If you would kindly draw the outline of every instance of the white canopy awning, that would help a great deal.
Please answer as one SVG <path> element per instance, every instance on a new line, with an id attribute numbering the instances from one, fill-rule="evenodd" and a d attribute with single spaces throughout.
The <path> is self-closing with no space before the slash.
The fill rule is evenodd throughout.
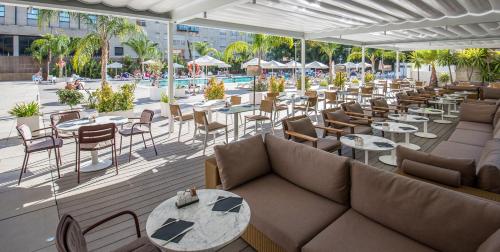
<path id="1" fill-rule="evenodd" d="M 142 64 L 147 65 L 151 64 L 155 64 L 157 61 L 152 60 L 149 60 L 142 62 Z"/>
<path id="2" fill-rule="evenodd" d="M 122 68 L 123 66 L 122 64 L 118 62 L 114 62 L 114 63 L 109 64 L 108 63 L 107 68 L 111 69 L 115 69 Z"/>
<path id="3" fill-rule="evenodd" d="M 286 64 L 286 68 L 302 68 L 302 66 L 300 62 L 297 62 L 293 60 L 287 63 Z"/>
<path id="4" fill-rule="evenodd" d="M 309 63 L 305 65 L 305 68 L 312 69 L 326 69 L 330 67 L 320 62 L 316 61 L 313 62 Z"/>
<path id="5" fill-rule="evenodd" d="M 202 66 L 211 66 L 222 67 L 226 67 L 228 64 L 224 62 L 214 58 L 208 55 L 206 55 L 192 61 L 190 61 L 186 64 L 190 65 L 194 62 L 199 65 Z"/>
<path id="6" fill-rule="evenodd" d="M 269 61 L 267 65 L 264 67 L 263 68 L 269 69 L 273 69 L 286 68 L 286 65 L 280 62 L 274 60 L 270 60 L 272 61 Z"/>
<path id="7" fill-rule="evenodd" d="M 258 58 L 254 58 L 242 64 L 241 67 L 243 69 L 248 67 L 246 66 L 255 66 L 259 65 L 259 60 Z M 266 61 L 261 59 L 260 62 L 260 66 L 263 68 L 267 68 L 269 66 L 269 62 Z"/>
<path id="8" fill-rule="evenodd" d="M 303 0 L 259 0 L 255 1 L 245 0 L 206 0 L 184 1 L 132 0 L 75 0 L 71 1 L 51 0 L 0 0 L 2 3 L 44 8 L 120 16 L 166 22 L 249 32 L 270 34 L 353 45 L 399 50 L 422 49 L 482 47 L 495 48 L 500 47 L 500 1 L 496 0 L 416 0 L 412 1 L 406 0 L 366 0 L 348 1 L 326 0 L 317 1 Z"/>

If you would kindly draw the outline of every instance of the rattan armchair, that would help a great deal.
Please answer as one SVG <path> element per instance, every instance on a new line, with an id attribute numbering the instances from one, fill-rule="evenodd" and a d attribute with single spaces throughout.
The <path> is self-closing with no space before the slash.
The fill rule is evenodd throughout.
<path id="1" fill-rule="evenodd" d="M 272 100 L 262 100 L 260 106 L 259 110 L 259 114 L 251 115 L 245 115 L 244 120 L 244 134 L 246 134 L 247 122 L 248 121 L 255 121 L 255 131 L 257 134 L 258 124 L 260 121 L 261 123 L 261 130 L 262 128 L 262 122 L 265 121 L 269 120 L 271 124 L 271 130 L 274 135 L 274 128 L 273 109 L 274 105 Z"/>
<path id="2" fill-rule="evenodd" d="M 181 131 L 182 133 L 182 127 L 185 122 L 187 122 L 188 126 L 188 131 L 190 131 L 189 126 L 189 121 L 194 120 L 194 118 L 193 114 L 183 114 L 178 104 L 169 104 L 170 112 L 173 119 L 175 123 L 175 121 L 179 122 L 178 141 L 180 141 Z"/>
<path id="3" fill-rule="evenodd" d="M 215 144 L 216 132 L 222 129 L 226 130 L 225 131 L 225 135 L 226 143 L 228 142 L 228 132 L 227 125 L 216 122 L 208 122 L 207 115 L 206 111 L 197 111 L 193 109 L 194 120 L 195 124 L 195 128 L 193 138 L 193 144 L 198 133 L 198 131 L 203 131 L 204 133 L 204 140 L 203 155 L 205 155 L 206 148 L 208 139 L 208 135 L 213 132 L 214 136 L 213 140 Z"/>

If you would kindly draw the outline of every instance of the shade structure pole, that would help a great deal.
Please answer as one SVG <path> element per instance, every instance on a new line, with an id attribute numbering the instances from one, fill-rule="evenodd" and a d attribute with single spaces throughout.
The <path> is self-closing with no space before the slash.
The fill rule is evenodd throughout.
<path id="1" fill-rule="evenodd" d="M 361 76 L 361 82 L 364 86 L 365 74 L 365 46 L 363 46 L 361 47 L 362 51 L 362 59 Z"/>
<path id="2" fill-rule="evenodd" d="M 168 96 L 170 100 L 168 101 L 172 102 L 174 97 L 174 68 L 173 63 L 173 43 L 174 23 L 172 22 L 168 22 L 167 31 L 167 48 L 168 78 Z M 169 132 L 173 132 L 174 128 L 174 122 L 173 118 L 170 114 L 169 117 Z"/>
<path id="3" fill-rule="evenodd" d="M 306 91 L 305 88 L 306 84 L 305 86 L 305 39 L 303 38 L 301 38 L 301 90 L 305 92 Z"/>
<path id="4" fill-rule="evenodd" d="M 400 75 L 399 70 L 400 72 L 399 65 L 400 65 L 399 58 L 399 50 L 397 50 L 396 53 L 396 66 L 395 73 L 396 79 L 399 79 Z"/>

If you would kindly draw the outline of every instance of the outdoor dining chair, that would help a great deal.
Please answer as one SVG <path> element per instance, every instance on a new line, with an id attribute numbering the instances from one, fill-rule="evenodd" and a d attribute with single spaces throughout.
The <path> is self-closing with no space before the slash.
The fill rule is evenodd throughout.
<path id="1" fill-rule="evenodd" d="M 32 137 L 32 132 L 28 125 L 22 124 L 15 127 L 22 139 L 25 153 L 18 181 L 19 186 L 22 177 L 22 173 L 26 173 L 30 154 L 36 152 L 44 151 L 47 150 L 49 154 L 49 159 L 52 148 L 54 149 L 56 161 L 56 165 L 58 174 L 58 178 L 60 178 L 60 174 L 59 165 L 61 163 L 60 150 L 63 144 L 63 140 L 53 135 L 51 131 L 51 135 L 47 135 L 36 137 Z M 35 132 L 46 130 L 52 130 L 50 126 L 49 128 L 44 128 L 32 131 Z"/>
<path id="2" fill-rule="evenodd" d="M 132 216 L 134 222 L 137 239 L 114 251 L 127 252 L 137 251 L 146 252 L 160 252 L 161 250 L 151 243 L 147 237 L 141 237 L 139 221 L 137 215 L 131 211 L 122 211 L 103 219 L 83 230 L 83 232 L 77 221 L 69 214 L 64 214 L 61 218 L 57 227 L 56 234 L 56 247 L 58 252 L 87 252 L 88 250 L 85 235 L 90 231 L 103 224 L 125 215 L 129 215 Z"/>
<path id="3" fill-rule="evenodd" d="M 115 141 L 116 125 L 113 123 L 109 123 L 107 124 L 93 125 L 87 126 L 83 126 L 78 129 L 78 137 L 77 146 L 78 144 L 76 159 L 77 181 L 79 185 L 80 181 L 80 167 L 81 151 L 96 151 L 107 148 L 111 148 L 112 162 L 115 166 L 116 174 L 118 174 L 118 165 L 116 155 L 116 145 Z"/>
<path id="4" fill-rule="evenodd" d="M 302 111 L 304 115 L 308 115 L 308 113 L 313 110 L 317 118 L 317 109 L 318 97 L 316 96 L 308 96 L 306 101 L 304 104 L 300 104 L 295 106 L 295 110 Z"/>
<path id="5" fill-rule="evenodd" d="M 330 105 L 330 108 L 339 106 L 339 104 L 343 103 L 343 101 L 339 99 L 339 98 L 336 91 L 326 91 L 325 94 L 325 98 L 324 109 L 326 109 L 328 104 Z"/>
<path id="6" fill-rule="evenodd" d="M 242 104 L 242 100 L 241 96 L 233 95 L 234 96 L 230 96 L 230 104 L 233 105 L 240 105 Z M 238 113 L 239 119 L 241 122 L 242 120 L 241 113 Z M 227 124 L 227 119 L 228 115 L 226 113 L 226 122 Z"/>
<path id="7" fill-rule="evenodd" d="M 188 125 L 188 133 L 190 130 L 189 125 L 189 121 L 193 120 L 194 118 L 193 114 L 183 114 L 181 110 L 180 105 L 176 104 L 169 104 L 171 116 L 172 116 L 173 120 L 179 122 L 179 128 L 178 137 L 178 141 L 180 141 L 180 138 L 182 130 L 182 125 L 186 122 Z"/>
<path id="8" fill-rule="evenodd" d="M 244 134 L 246 134 L 247 125 L 247 121 L 255 121 L 255 131 L 257 134 L 258 124 L 260 121 L 261 125 L 261 131 L 262 129 L 262 122 L 268 120 L 270 121 L 271 125 L 271 130 L 274 134 L 273 106 L 274 107 L 272 100 L 262 100 L 260 106 L 259 110 L 259 114 L 251 115 L 245 115 L 244 124 Z"/>
<path id="9" fill-rule="evenodd" d="M 366 87 L 361 87 L 361 91 L 360 95 L 361 99 L 361 103 L 365 103 L 365 102 L 373 97 L 373 93 L 374 87 L 372 86 L 364 86 Z"/>
<path id="10" fill-rule="evenodd" d="M 120 155 L 122 148 L 123 137 L 130 137 L 129 148 L 129 152 L 128 161 L 131 162 L 132 141 L 134 135 L 141 135 L 142 137 L 145 149 L 147 148 L 145 139 L 144 134 L 149 134 L 153 145 L 154 150 L 156 155 L 158 155 L 154 140 L 152 133 L 151 125 L 154 115 L 154 111 L 145 109 L 141 114 L 140 118 L 128 118 L 134 120 L 139 120 L 139 122 L 131 123 L 130 127 L 123 127 L 119 130 L 120 138 Z"/>
<path id="11" fill-rule="evenodd" d="M 195 128 L 193 138 L 193 144 L 194 142 L 199 130 L 203 131 L 204 133 L 204 140 L 203 155 L 205 155 L 206 147 L 207 145 L 208 135 L 213 132 L 213 140 L 215 144 L 216 132 L 222 129 L 226 130 L 225 131 L 225 135 L 226 143 L 228 142 L 228 132 L 227 125 L 219 123 L 220 122 L 208 122 L 207 115 L 206 111 L 197 111 L 193 109 Z"/>
<path id="12" fill-rule="evenodd" d="M 279 103 L 278 100 L 279 93 L 273 92 L 268 92 L 267 95 L 266 100 L 270 100 L 273 102 L 274 112 L 274 120 L 279 117 L 279 113 L 283 111 L 286 111 L 287 117 L 289 117 L 289 113 L 288 104 L 283 103 Z"/>
<path id="13" fill-rule="evenodd" d="M 62 112 L 51 114 L 50 116 L 50 120 L 52 128 L 53 135 L 58 138 L 67 139 L 74 139 L 76 144 L 76 134 L 75 132 L 69 133 L 61 132 L 57 129 L 57 125 L 68 121 L 80 119 L 80 112 L 78 111 L 64 111 L 66 112 Z M 76 153 L 76 149 L 77 147 L 75 143 L 75 145 L 75 155 Z"/>

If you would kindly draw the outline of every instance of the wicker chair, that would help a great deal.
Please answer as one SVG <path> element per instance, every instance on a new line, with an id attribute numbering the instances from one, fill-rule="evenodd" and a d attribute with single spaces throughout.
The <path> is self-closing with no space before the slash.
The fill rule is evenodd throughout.
<path id="1" fill-rule="evenodd" d="M 147 148 L 146 142 L 144 136 L 144 135 L 149 133 L 154 149 L 156 155 L 158 155 L 154 140 L 152 133 L 151 124 L 155 113 L 151 110 L 144 110 L 141 114 L 141 118 L 128 118 L 133 119 L 139 120 L 139 122 L 133 123 L 130 127 L 126 127 L 119 130 L 120 138 L 120 153 L 121 155 L 123 137 L 130 137 L 129 148 L 129 154 L 128 161 L 130 162 L 131 158 L 132 144 L 132 137 L 135 135 L 141 135 L 144 143 L 144 147 Z"/>
<path id="2" fill-rule="evenodd" d="M 316 96 L 308 96 L 306 102 L 303 104 L 297 105 L 295 106 L 295 110 L 302 111 L 304 115 L 309 115 L 307 114 L 311 111 L 315 111 L 314 112 L 317 117 L 318 112 L 317 109 L 318 97 Z M 293 116 L 295 116 L 294 114 Z"/>
<path id="3" fill-rule="evenodd" d="M 139 222 L 137 215 L 130 211 L 123 211 L 103 219 L 83 230 L 83 231 L 78 223 L 71 215 L 65 214 L 62 216 L 57 227 L 56 236 L 56 247 L 59 252 L 88 252 L 86 241 L 84 236 L 90 231 L 101 225 L 124 215 L 131 215 L 134 221 L 137 239 L 115 251 L 123 252 L 127 251 L 156 252 L 160 252 L 161 250 L 151 243 L 147 237 L 141 237 Z"/>
<path id="4" fill-rule="evenodd" d="M 376 99 L 371 99 L 370 102 L 371 107 L 372 117 L 376 117 L 387 118 L 390 112 L 391 113 L 396 113 L 396 114 L 401 112 L 405 110 L 405 106 L 398 105 L 390 106 L 386 99 L 382 98 L 374 98 Z"/>
<path id="5" fill-rule="evenodd" d="M 361 99 L 361 103 L 363 103 L 367 100 L 369 100 L 373 98 L 373 91 L 374 87 L 372 86 L 368 86 L 366 87 L 362 87 L 361 90 L 361 95 L 360 93 Z"/>
<path id="6" fill-rule="evenodd" d="M 96 151 L 107 148 L 111 148 L 112 160 L 116 170 L 116 174 L 118 174 L 118 165 L 116 155 L 116 145 L 115 141 L 116 125 L 113 123 L 106 124 L 85 126 L 80 127 L 78 131 L 77 151 L 76 160 L 77 179 L 78 185 L 80 182 L 80 151 Z"/>
<path id="7" fill-rule="evenodd" d="M 278 99 L 279 93 L 268 92 L 266 98 L 268 100 L 269 100 L 273 101 L 274 111 L 274 119 L 276 120 L 277 117 L 279 117 L 279 112 L 284 111 L 286 111 L 287 115 L 287 117 L 289 117 L 289 113 L 288 104 L 278 103 Z"/>
<path id="8" fill-rule="evenodd" d="M 204 131 L 204 140 L 203 155 L 205 155 L 206 148 L 207 144 L 208 136 L 210 133 L 214 132 L 214 136 L 213 140 L 215 145 L 216 132 L 219 130 L 223 129 L 225 130 L 225 134 L 226 144 L 228 141 L 228 132 L 227 125 L 216 122 L 208 122 L 206 111 L 197 111 L 193 109 L 194 120 L 195 124 L 195 128 L 193 138 L 193 144 L 198 133 L 198 129 Z"/>
<path id="9" fill-rule="evenodd" d="M 180 138 L 182 129 L 182 125 L 186 122 L 188 123 L 188 131 L 190 131 L 189 126 L 189 121 L 193 120 L 194 118 L 193 114 L 183 114 L 181 110 L 179 105 L 175 104 L 171 104 L 169 105 L 171 114 L 175 123 L 175 121 L 179 122 L 179 128 L 178 137 L 178 141 L 180 141 Z"/>
<path id="10" fill-rule="evenodd" d="M 332 152 L 337 150 L 339 155 L 341 155 L 341 147 L 340 138 L 343 132 L 340 130 L 329 127 L 326 127 L 312 124 L 312 121 L 305 115 L 297 116 L 283 119 L 282 121 L 284 138 L 290 140 L 311 146 L 315 148 L 321 149 L 325 151 Z M 299 123 L 303 125 L 308 127 L 300 127 L 297 129 L 291 129 L 290 125 L 293 125 L 293 122 L 298 122 L 302 120 L 306 120 Z M 318 135 L 315 129 L 321 129 L 323 133 L 320 137 Z M 334 135 L 337 137 L 335 138 L 326 137 L 329 135 Z"/>
<path id="11" fill-rule="evenodd" d="M 328 104 L 330 105 L 330 109 L 332 107 L 338 107 L 343 101 L 338 99 L 340 98 L 337 96 L 337 92 L 328 91 L 326 92 L 325 93 L 325 98 L 324 109 L 326 109 Z"/>
<path id="12" fill-rule="evenodd" d="M 262 100 L 260 105 L 259 114 L 253 115 L 245 115 L 244 124 L 244 134 L 246 134 L 247 122 L 248 121 L 255 121 L 255 131 L 257 134 L 258 124 L 260 121 L 261 123 L 261 130 L 262 128 L 262 122 L 268 120 L 269 120 L 271 124 L 271 129 L 274 134 L 273 106 L 274 107 L 272 100 Z M 264 113 L 264 115 L 261 114 Z"/>
<path id="13" fill-rule="evenodd" d="M 50 152 L 53 148 L 55 152 L 56 164 L 58 174 L 58 178 L 60 178 L 60 173 L 59 166 L 61 162 L 60 149 L 63 145 L 63 139 L 59 138 L 54 135 L 48 135 L 36 137 L 32 137 L 32 132 L 28 126 L 24 124 L 16 126 L 16 128 L 23 141 L 25 155 L 23 161 L 18 181 L 18 185 L 20 184 L 23 173 L 26 173 L 30 154 L 33 153 L 48 150 L 49 152 L 49 158 L 50 156 Z M 54 128 L 50 127 L 48 128 L 44 128 L 32 131 L 35 132 L 46 130 L 51 130 Z"/>

